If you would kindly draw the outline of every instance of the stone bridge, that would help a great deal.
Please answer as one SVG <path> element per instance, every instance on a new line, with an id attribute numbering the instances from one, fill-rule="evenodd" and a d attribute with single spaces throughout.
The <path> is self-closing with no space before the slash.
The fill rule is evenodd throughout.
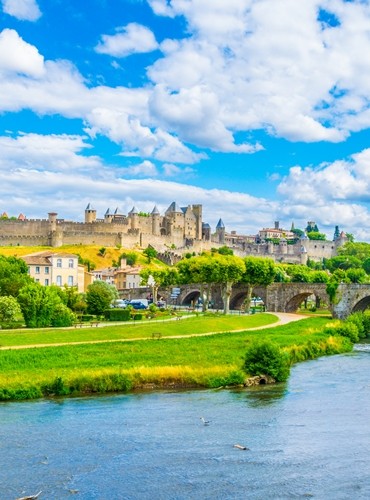
<path id="1" fill-rule="evenodd" d="M 326 289 L 326 285 L 321 283 L 274 283 L 267 286 L 258 286 L 253 288 L 253 295 L 261 298 L 265 305 L 266 311 L 273 312 L 295 312 L 303 301 L 309 297 L 314 296 L 317 303 L 323 303 L 328 305 L 334 317 L 342 319 L 346 318 L 352 312 L 364 310 L 370 306 L 370 285 L 358 284 L 340 284 L 336 293 L 335 304 L 331 306 Z M 169 298 L 170 290 L 162 290 L 161 295 L 167 300 L 168 304 L 185 305 L 195 305 L 201 294 L 201 287 L 197 284 L 180 286 L 180 294 L 176 301 Z M 239 284 L 233 287 L 230 302 L 230 309 L 240 309 L 247 295 L 247 289 L 245 285 Z M 212 287 L 210 298 L 215 308 L 222 309 L 223 304 L 220 287 L 216 285 Z"/>

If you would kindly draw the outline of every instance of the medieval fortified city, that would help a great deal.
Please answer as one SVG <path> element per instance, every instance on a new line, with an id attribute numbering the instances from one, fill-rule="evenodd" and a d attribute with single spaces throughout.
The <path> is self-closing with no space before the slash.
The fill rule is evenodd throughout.
<path id="1" fill-rule="evenodd" d="M 242 235 L 232 231 L 228 232 L 222 219 L 219 220 L 214 231 L 208 223 L 203 221 L 203 206 L 198 204 L 181 207 L 174 201 L 162 215 L 156 205 L 150 213 L 141 212 L 134 206 L 126 216 L 118 208 L 113 211 L 107 209 L 103 217 L 99 218 L 96 211 L 89 202 L 84 213 L 84 222 L 69 221 L 58 217 L 58 213 L 50 212 L 47 219 L 29 219 L 21 213 L 18 218 L 10 217 L 4 212 L 0 220 L 0 246 L 42 246 L 59 247 L 63 245 L 80 245 L 89 244 L 113 247 L 118 245 L 127 249 L 144 249 L 150 245 L 171 264 L 175 263 L 188 251 L 198 253 L 215 247 L 226 246 L 232 249 L 235 255 L 269 257 L 278 262 L 297 264 L 306 264 L 308 259 L 315 261 L 321 261 L 325 258 L 329 259 L 337 255 L 337 249 L 347 241 L 346 235 L 336 227 L 332 241 L 310 240 L 304 232 L 294 232 L 294 223 L 290 230 L 280 228 L 279 221 L 274 222 L 274 228 L 263 228 L 255 235 Z M 315 222 L 308 222 L 309 226 L 315 227 Z"/>

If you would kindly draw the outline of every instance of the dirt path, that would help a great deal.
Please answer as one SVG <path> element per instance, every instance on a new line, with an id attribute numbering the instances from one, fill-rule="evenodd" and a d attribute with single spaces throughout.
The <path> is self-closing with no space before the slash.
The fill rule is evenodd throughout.
<path id="1" fill-rule="evenodd" d="M 186 335 L 171 335 L 173 336 L 163 337 L 167 339 L 176 338 L 190 338 L 195 337 L 217 335 L 217 334 L 238 332 L 259 330 L 279 326 L 307 318 L 307 316 L 291 313 L 279 313 L 275 312 L 273 313 L 278 319 L 278 321 L 274 323 L 253 328 L 234 330 L 228 330 Z M 128 342 L 148 340 L 148 337 L 143 337 L 139 338 L 122 339 L 100 340 L 87 341 L 44 344 L 36 344 L 12 346 L 0 346 L 0 350 L 8 350 L 32 348 L 53 347 L 88 344 L 110 343 L 119 342 Z"/>

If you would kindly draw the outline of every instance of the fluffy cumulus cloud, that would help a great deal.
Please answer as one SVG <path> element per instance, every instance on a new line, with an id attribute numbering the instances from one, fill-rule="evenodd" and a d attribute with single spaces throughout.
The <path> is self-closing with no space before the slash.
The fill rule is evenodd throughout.
<path id="1" fill-rule="evenodd" d="M 90 150 L 91 146 L 86 141 L 86 137 L 65 134 L 59 135 L 45 135 L 20 133 L 17 137 L 4 136 L 0 136 L 0 168 L 7 172 L 11 177 L 11 173 L 21 170 L 67 172 L 72 172 L 79 170 L 86 172 L 90 172 L 102 167 L 102 162 L 97 156 L 84 156 L 80 153 Z"/>
<path id="2" fill-rule="evenodd" d="M 367 149 L 345 160 L 338 160 L 328 164 L 324 164 L 317 167 L 304 167 L 296 166 L 290 169 L 289 173 L 278 186 L 278 191 L 285 198 L 280 211 L 286 217 L 301 219 L 309 214 L 309 218 L 320 221 L 328 229 L 338 224 L 342 226 L 348 231 L 355 233 L 356 237 L 370 241 L 370 215 L 364 203 L 370 202 L 370 150 Z"/>
<path id="3" fill-rule="evenodd" d="M 41 77 L 45 74 L 44 59 L 42 55 L 38 52 L 37 48 L 23 40 L 14 29 L 4 29 L 0 34 L 0 75 L 2 75 L 6 84 L 8 75 L 17 75 L 20 77 L 36 78 Z"/>
<path id="4" fill-rule="evenodd" d="M 7 14 L 21 20 L 33 21 L 37 21 L 42 15 L 38 5 L 35 0 L 2 0 L 3 11 Z"/>
<path id="5" fill-rule="evenodd" d="M 101 35 L 101 42 L 97 45 L 95 50 L 99 53 L 106 54 L 116 57 L 125 57 L 131 54 L 150 52 L 158 48 L 158 45 L 152 32 L 146 27 L 136 23 L 131 23 L 126 26 L 121 28 L 117 28 L 117 33 L 114 35 Z"/>

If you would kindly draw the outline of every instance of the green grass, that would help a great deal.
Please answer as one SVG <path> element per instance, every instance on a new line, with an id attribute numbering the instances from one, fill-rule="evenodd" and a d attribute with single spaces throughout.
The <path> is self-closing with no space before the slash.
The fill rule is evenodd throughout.
<path id="1" fill-rule="evenodd" d="M 138 338 L 151 338 L 153 332 L 161 332 L 162 337 L 180 335 L 192 335 L 210 332 L 228 331 L 253 328 L 271 324 L 277 321 L 277 317 L 272 314 L 262 314 L 258 315 L 244 316 L 229 315 L 231 316 L 214 315 L 183 317 L 179 320 L 170 321 L 162 319 L 146 321 L 142 320 L 135 322 L 124 322 L 117 324 L 98 327 L 85 326 L 81 328 L 75 328 L 31 329 L 0 331 L 0 346 L 12 346 L 46 344 L 98 341 L 105 340 L 116 340 Z"/>
<path id="2" fill-rule="evenodd" d="M 192 333 L 197 325 L 205 329 L 208 324 L 208 331 L 214 331 L 213 320 L 197 318 L 193 320 L 186 320 L 172 323 L 163 323 L 164 338 L 157 340 L 148 339 L 129 342 L 121 342 L 40 348 L 32 348 L 0 351 L 0 400 L 34 398 L 52 394 L 84 394 L 93 392 L 126 391 L 132 389 L 145 387 L 148 383 L 157 386 L 168 386 L 172 384 L 176 387 L 189 386 L 214 387 L 242 383 L 245 376 L 241 369 L 245 352 L 250 342 L 257 338 L 268 338 L 278 343 L 284 348 L 293 349 L 296 361 L 320 355 L 342 352 L 351 348 L 350 344 L 340 337 L 329 337 L 322 331 L 329 320 L 322 318 L 312 318 L 281 326 L 261 330 L 227 333 L 210 336 L 179 338 L 168 338 L 169 333 L 173 328 L 187 325 L 187 333 Z M 233 325 L 238 324 L 238 317 L 226 317 Z M 140 331 L 145 325 L 137 326 Z"/>

